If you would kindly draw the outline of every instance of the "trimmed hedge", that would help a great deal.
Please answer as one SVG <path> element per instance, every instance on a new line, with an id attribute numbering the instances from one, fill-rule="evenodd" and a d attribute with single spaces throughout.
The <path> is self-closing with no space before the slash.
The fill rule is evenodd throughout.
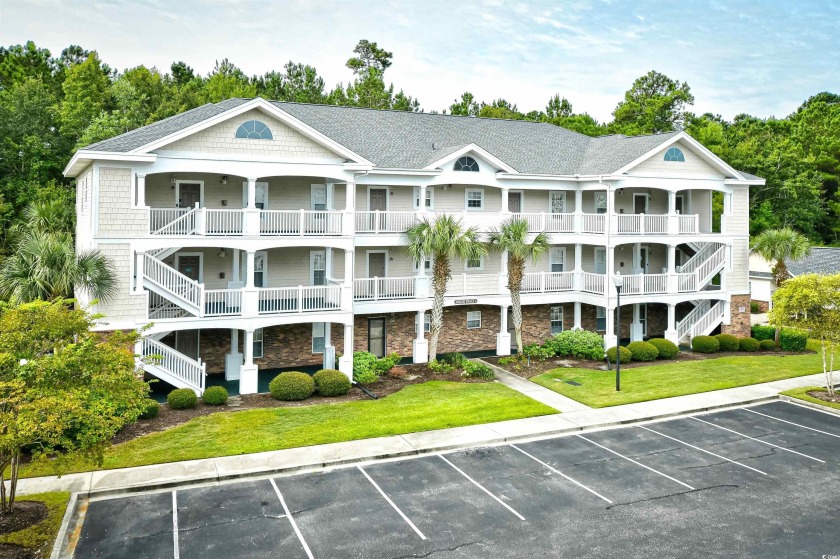
<path id="1" fill-rule="evenodd" d="M 167 402 L 170 408 L 177 410 L 187 409 L 196 407 L 197 401 L 197 397 L 193 390 L 186 388 L 182 388 L 180 389 L 176 389 L 169 393 L 167 397 Z"/>
<path id="2" fill-rule="evenodd" d="M 757 351 L 760 347 L 760 342 L 756 339 L 749 337 L 739 339 L 739 347 L 740 351 L 751 352 Z"/>
<path id="3" fill-rule="evenodd" d="M 599 360 L 603 359 L 604 353 L 604 341 L 602 336 L 596 333 L 581 329 L 574 329 L 561 332 L 546 340 L 544 347 L 550 350 L 554 355 L 561 356 L 572 356 L 581 359 Z"/>
<path id="4" fill-rule="evenodd" d="M 713 337 L 719 341 L 719 350 L 724 351 L 731 352 L 739 350 L 739 340 L 736 336 L 729 334 L 719 334 Z"/>
<path id="5" fill-rule="evenodd" d="M 658 351 L 658 358 L 667 360 L 675 358 L 680 352 L 679 347 L 672 342 L 663 338 L 655 338 L 648 340 L 648 343 L 654 346 Z"/>
<path id="6" fill-rule="evenodd" d="M 775 348 L 775 341 L 770 339 L 764 339 L 766 340 L 761 340 L 759 343 L 760 349 L 763 351 L 774 350 Z"/>
<path id="7" fill-rule="evenodd" d="M 719 340 L 715 337 L 709 336 L 695 336 L 692 340 L 692 350 L 699 353 L 716 353 L 720 348 Z"/>
<path id="8" fill-rule="evenodd" d="M 625 364 L 629 363 L 632 359 L 633 355 L 631 351 L 625 347 L 621 346 L 620 349 L 620 354 L 621 364 Z M 616 346 L 609 348 L 606 352 L 607 359 L 612 363 L 616 363 Z"/>
<path id="9" fill-rule="evenodd" d="M 544 361 L 552 357 L 554 353 L 550 348 L 537 344 L 530 344 L 523 347 L 523 354 L 532 359 L 540 361 Z"/>
<path id="10" fill-rule="evenodd" d="M 222 405 L 226 403 L 229 396 L 227 390 L 221 386 L 211 386 L 205 390 L 202 396 L 203 402 L 207 405 Z"/>
<path id="11" fill-rule="evenodd" d="M 321 396 L 329 397 L 346 395 L 349 391 L 351 387 L 351 383 L 348 377 L 343 373 L 337 370 L 331 369 L 318 370 L 313 376 L 313 379 L 316 389 Z"/>
<path id="12" fill-rule="evenodd" d="M 142 405 L 143 410 L 138 419 L 151 419 L 158 416 L 160 405 L 156 400 L 149 398 L 145 398 Z"/>
<path id="13" fill-rule="evenodd" d="M 649 361 L 653 361 L 658 357 L 659 353 L 658 349 L 653 345 L 644 341 L 636 341 L 630 343 L 626 348 L 631 352 L 633 360 L 646 362 Z"/>
<path id="14" fill-rule="evenodd" d="M 807 344 L 807 334 L 803 332 L 791 329 L 782 329 L 780 336 L 780 348 L 784 351 L 805 351 Z"/>
<path id="15" fill-rule="evenodd" d="M 752 337 L 760 341 L 767 340 L 775 340 L 775 328 L 771 326 L 755 325 L 751 329 Z"/>
<path id="16" fill-rule="evenodd" d="M 273 398 L 284 401 L 291 401 L 304 400 L 313 394 L 315 390 L 315 383 L 311 376 L 302 372 L 291 371 L 278 374 L 269 384 L 269 390 Z"/>

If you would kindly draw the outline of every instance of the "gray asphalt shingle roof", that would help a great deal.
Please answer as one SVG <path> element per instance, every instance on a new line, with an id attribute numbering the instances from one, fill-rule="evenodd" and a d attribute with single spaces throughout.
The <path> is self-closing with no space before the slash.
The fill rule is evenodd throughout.
<path id="1" fill-rule="evenodd" d="M 840 273 L 840 248 L 822 247 L 813 247 L 809 256 L 799 260 L 787 263 L 788 268 L 791 273 L 796 276 L 809 273 L 828 274 L 833 274 Z"/>
<path id="2" fill-rule="evenodd" d="M 614 172 L 665 142 L 678 132 L 634 137 L 616 135 L 593 138 L 547 123 L 456 116 L 281 102 L 271 102 L 277 107 L 382 168 L 421 169 L 469 144 L 476 144 L 521 173 L 555 175 L 596 175 Z M 87 146 L 88 150 L 120 152 L 128 152 L 213 117 L 244 103 L 250 99 L 231 99 L 215 104 L 208 104 L 121 135 Z"/>

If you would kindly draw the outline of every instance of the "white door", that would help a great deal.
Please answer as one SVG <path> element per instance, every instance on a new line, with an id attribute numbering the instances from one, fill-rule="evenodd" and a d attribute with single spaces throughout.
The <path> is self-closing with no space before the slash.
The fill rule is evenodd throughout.
<path id="1" fill-rule="evenodd" d="M 325 184 L 313 184 L 311 187 L 311 210 L 320 211 L 327 210 L 327 188 Z"/>
<path id="2" fill-rule="evenodd" d="M 597 246 L 594 250 L 595 273 L 600 274 L 606 274 L 606 248 L 597 248 Z"/>
<path id="3" fill-rule="evenodd" d="M 327 285 L 326 270 L 326 260 L 325 251 L 310 251 L 310 279 L 311 285 Z"/>
<path id="4" fill-rule="evenodd" d="M 523 193 L 520 191 L 510 191 L 508 195 L 509 207 L 509 212 L 516 214 L 522 213 L 523 207 Z"/>

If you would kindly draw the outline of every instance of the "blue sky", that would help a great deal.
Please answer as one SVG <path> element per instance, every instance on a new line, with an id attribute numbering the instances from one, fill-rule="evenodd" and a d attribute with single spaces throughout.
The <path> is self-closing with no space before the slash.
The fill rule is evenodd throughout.
<path id="1" fill-rule="evenodd" d="M 569 98 L 577 112 L 587 111 L 600 120 L 607 119 L 634 79 L 652 69 L 689 84 L 696 98 L 694 111 L 719 113 L 728 119 L 743 112 L 760 116 L 786 116 L 810 95 L 827 90 L 840 93 L 840 51 L 837 47 L 840 1 L 669 1 L 569 0 L 550 2 L 364 0 L 360 2 L 313 0 L 236 0 L 226 1 L 156 0 L 64 2 L 49 0 L 0 0 L 0 44 L 9 45 L 32 39 L 56 54 L 70 43 L 98 50 L 105 61 L 120 70 L 143 63 L 167 70 L 173 60 L 182 60 L 205 75 L 219 58 L 228 57 L 250 75 L 281 68 L 289 59 L 314 65 L 330 87 L 352 77 L 344 64 L 359 38 L 371 39 L 394 53 L 394 63 L 385 78 L 419 99 L 425 110 L 444 109 L 465 90 L 484 101 L 503 96 L 523 110 L 542 109 L 555 92 Z"/>

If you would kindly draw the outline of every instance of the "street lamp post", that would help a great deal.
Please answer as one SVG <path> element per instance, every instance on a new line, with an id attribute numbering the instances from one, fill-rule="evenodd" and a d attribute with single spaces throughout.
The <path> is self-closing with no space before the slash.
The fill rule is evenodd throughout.
<path id="1" fill-rule="evenodd" d="M 623 279 L 618 271 L 613 278 L 613 282 L 616 288 L 617 294 L 616 319 L 616 327 L 617 331 L 616 340 L 616 391 L 620 391 L 620 372 L 621 368 L 620 349 L 620 337 L 621 333 L 620 312 L 620 294 L 623 283 Z"/>

